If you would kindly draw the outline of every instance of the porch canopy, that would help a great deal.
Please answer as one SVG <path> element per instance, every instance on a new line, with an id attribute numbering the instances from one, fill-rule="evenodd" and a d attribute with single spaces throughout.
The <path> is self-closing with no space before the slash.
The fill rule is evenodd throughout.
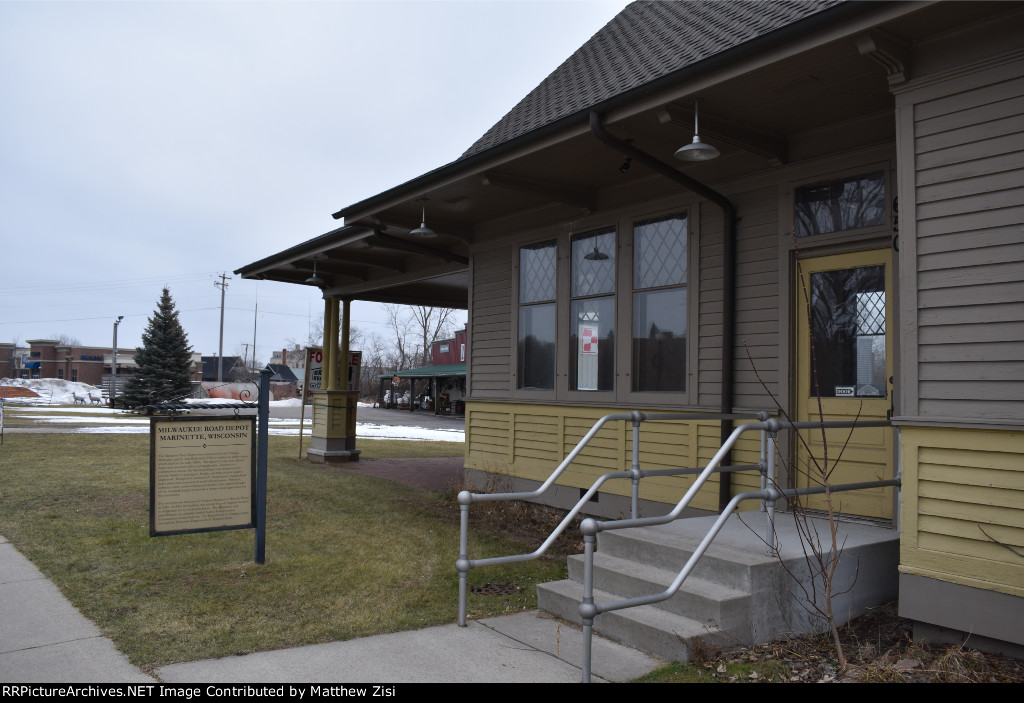
<path id="1" fill-rule="evenodd" d="M 589 125 L 590 112 L 599 113 L 610 134 L 663 162 L 666 167 L 711 184 L 778 164 L 894 139 L 893 98 L 880 71 L 895 81 L 909 76 L 899 47 L 958 23 L 970 15 L 969 3 L 845 3 L 834 1 L 758 4 L 697 1 L 682 3 L 636 3 L 626 8 L 454 162 L 332 214 L 346 225 L 234 271 L 243 277 L 309 285 L 315 267 L 326 297 L 468 309 L 470 250 L 501 234 L 575 220 L 590 213 L 678 192 L 681 187 L 638 160 L 624 162 L 624 156 L 596 139 Z M 693 98 L 699 94 L 701 138 L 721 149 L 722 158 L 699 163 L 676 162 L 671 155 L 693 135 Z M 429 239 L 415 236 L 425 204 L 427 225 L 437 236 Z M 789 146 L 799 136 L 798 154 Z M 884 35 L 871 33 L 884 24 Z"/>
<path id="2" fill-rule="evenodd" d="M 397 376 L 400 378 L 430 378 L 453 377 L 464 377 L 466 374 L 466 363 L 455 363 L 457 364 L 434 365 L 426 366 L 397 372 L 388 376 Z"/>

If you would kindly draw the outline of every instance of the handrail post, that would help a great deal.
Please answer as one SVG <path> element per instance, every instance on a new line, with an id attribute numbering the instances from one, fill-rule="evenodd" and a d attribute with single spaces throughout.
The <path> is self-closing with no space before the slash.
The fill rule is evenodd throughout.
<path id="1" fill-rule="evenodd" d="M 774 516 L 776 499 L 773 497 L 765 501 L 766 509 L 766 543 L 768 556 L 778 556 L 778 539 L 774 524 Z M 766 483 L 769 488 L 776 489 L 776 432 L 765 432 L 767 436 L 767 462 Z M 771 495 L 775 495 L 774 489 Z"/>
<path id="2" fill-rule="evenodd" d="M 631 517 L 637 520 L 639 511 L 638 500 L 640 478 L 639 459 L 639 440 L 640 424 L 643 418 L 643 414 L 638 411 L 632 411 L 632 461 L 631 470 L 632 476 L 631 481 L 632 485 L 631 502 Z"/>
<path id="3" fill-rule="evenodd" d="M 456 566 L 458 572 L 459 584 L 458 626 L 466 628 L 467 592 L 467 583 L 468 571 L 471 567 L 468 552 L 469 507 L 472 501 L 472 494 L 468 491 L 461 491 L 458 495 L 458 501 L 460 505 L 460 544 L 459 555 Z"/>
<path id="4" fill-rule="evenodd" d="M 760 432 L 760 455 L 758 464 L 760 475 L 760 490 L 764 491 L 767 485 L 767 459 L 766 455 L 767 437 L 767 430 L 763 428 Z M 761 511 L 765 512 L 767 508 L 766 501 L 762 500 L 761 505 Z"/>
<path id="5" fill-rule="evenodd" d="M 598 528 L 597 523 L 593 518 L 588 518 L 581 523 L 581 530 L 584 536 L 584 551 L 583 596 L 579 609 L 583 627 L 582 683 L 590 683 L 591 677 L 593 624 L 597 611 L 594 605 L 593 585 L 594 567 L 593 562 Z"/>

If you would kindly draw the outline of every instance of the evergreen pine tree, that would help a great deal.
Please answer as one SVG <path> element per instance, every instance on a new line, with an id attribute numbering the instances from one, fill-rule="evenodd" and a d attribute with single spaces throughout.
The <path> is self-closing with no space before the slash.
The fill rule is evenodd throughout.
<path id="1" fill-rule="evenodd" d="M 191 348 L 186 334 L 180 324 L 173 300 L 165 286 L 157 307 L 142 336 L 143 346 L 137 349 L 135 360 L 137 367 L 125 386 L 123 400 L 130 407 L 170 401 L 188 395 L 191 390 Z"/>

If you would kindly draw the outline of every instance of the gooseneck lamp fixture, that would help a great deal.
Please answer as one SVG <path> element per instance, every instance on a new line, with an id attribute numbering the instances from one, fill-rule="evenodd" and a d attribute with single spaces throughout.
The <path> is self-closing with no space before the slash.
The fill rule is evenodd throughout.
<path id="1" fill-rule="evenodd" d="M 701 99 L 698 98 L 694 100 L 694 134 L 692 142 L 678 149 L 675 153 L 676 158 L 684 161 L 697 162 L 712 160 L 720 155 L 720 151 L 713 146 L 704 143 L 700 140 L 698 124 L 698 106 Z"/>
<path id="2" fill-rule="evenodd" d="M 422 201 L 422 210 L 421 225 L 409 232 L 409 235 L 415 238 L 422 239 L 432 239 L 438 237 L 437 233 L 426 226 L 425 219 L 425 209 L 426 197 Z"/>

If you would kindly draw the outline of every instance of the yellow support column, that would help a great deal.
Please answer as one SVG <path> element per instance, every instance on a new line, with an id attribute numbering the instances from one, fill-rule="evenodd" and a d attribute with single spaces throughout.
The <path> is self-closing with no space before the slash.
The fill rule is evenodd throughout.
<path id="1" fill-rule="evenodd" d="M 338 299 L 331 297 L 326 306 L 324 329 L 324 389 L 314 395 L 314 415 L 311 445 L 306 457 L 311 461 L 319 463 L 338 463 L 358 460 L 360 451 L 355 448 L 356 434 L 356 410 L 358 390 L 349 388 L 348 377 L 350 314 L 350 303 L 348 299 L 343 300 L 343 315 L 341 323 L 339 349 Z"/>

